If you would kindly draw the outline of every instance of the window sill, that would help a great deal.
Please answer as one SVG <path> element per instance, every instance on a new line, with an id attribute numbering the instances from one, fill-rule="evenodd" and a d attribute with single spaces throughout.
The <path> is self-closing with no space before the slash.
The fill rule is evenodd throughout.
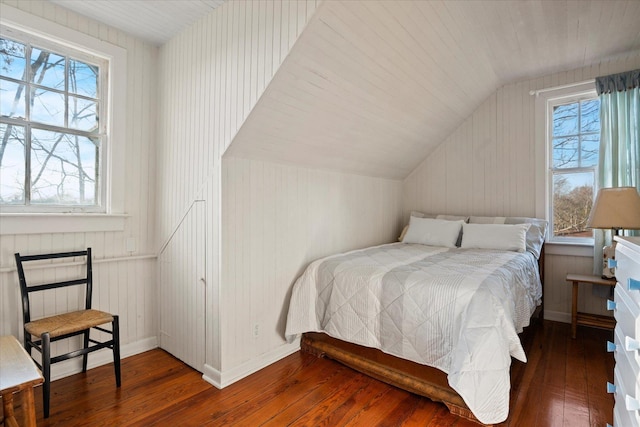
<path id="1" fill-rule="evenodd" d="M 593 257 L 594 253 L 593 248 L 593 244 L 583 243 L 559 243 L 545 242 L 545 255 L 579 256 L 580 257 Z"/>
<path id="2" fill-rule="evenodd" d="M 0 216 L 0 235 L 33 234 L 40 234 L 74 232 L 90 232 L 123 231 L 128 214 L 66 214 L 44 213 L 2 213 Z"/>

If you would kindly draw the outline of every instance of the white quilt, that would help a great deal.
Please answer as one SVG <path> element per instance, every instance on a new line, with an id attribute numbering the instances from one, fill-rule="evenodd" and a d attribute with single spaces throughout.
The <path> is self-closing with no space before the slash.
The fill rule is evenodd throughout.
<path id="1" fill-rule="evenodd" d="M 394 243 L 332 256 L 313 262 L 294 285 L 287 321 L 286 336 L 289 341 L 308 331 L 324 332 L 338 339 L 378 349 L 393 355 L 437 368 L 447 373 L 450 386 L 459 393 L 478 420 L 486 424 L 502 422 L 508 417 L 511 356 L 526 363 L 526 357 L 517 334 L 529 323 L 530 316 L 540 301 L 542 292 L 536 259 L 529 253 L 433 247 L 416 244 Z"/>

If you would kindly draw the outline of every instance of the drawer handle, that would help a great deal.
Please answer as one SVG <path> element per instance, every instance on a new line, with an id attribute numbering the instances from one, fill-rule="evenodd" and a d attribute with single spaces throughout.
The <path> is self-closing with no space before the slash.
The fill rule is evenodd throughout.
<path id="1" fill-rule="evenodd" d="M 640 291 L 640 280 L 632 279 L 634 278 L 629 278 L 628 281 L 628 287 L 630 291 L 633 290 Z"/>
<path id="2" fill-rule="evenodd" d="M 616 302 L 609 300 L 607 300 L 607 310 L 615 310 L 617 305 Z"/>
<path id="3" fill-rule="evenodd" d="M 627 410 L 630 411 L 636 411 L 640 410 L 640 400 L 634 398 L 629 395 L 625 395 L 625 405 Z"/>
<path id="4" fill-rule="evenodd" d="M 607 352 L 613 352 L 615 351 L 617 346 L 613 342 L 607 341 Z"/>
<path id="5" fill-rule="evenodd" d="M 639 341 L 628 336 L 625 336 L 625 349 L 628 351 L 635 351 L 640 350 L 640 341 Z"/>
<path id="6" fill-rule="evenodd" d="M 617 267 L 617 260 L 609 258 L 607 261 L 607 264 L 608 268 L 613 268 Z"/>
<path id="7" fill-rule="evenodd" d="M 609 393 L 611 394 L 616 392 L 616 386 L 613 384 L 609 382 L 608 381 L 606 385 L 607 387 L 607 393 Z"/>

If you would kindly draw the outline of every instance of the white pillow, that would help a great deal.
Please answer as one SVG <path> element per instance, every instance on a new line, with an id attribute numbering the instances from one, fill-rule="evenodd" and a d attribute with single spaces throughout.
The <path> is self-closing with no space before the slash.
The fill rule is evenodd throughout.
<path id="1" fill-rule="evenodd" d="M 485 224 L 505 224 L 506 217 L 495 217 L 475 216 L 470 216 L 468 223 Z"/>
<path id="2" fill-rule="evenodd" d="M 513 225 L 497 224 L 464 224 L 463 226 L 463 233 L 461 247 L 466 248 L 491 249 L 521 252 L 525 252 L 526 248 L 526 233 L 531 224 L 517 224 Z"/>
<path id="3" fill-rule="evenodd" d="M 407 243 L 416 243 L 433 246 L 456 247 L 456 242 L 458 238 L 462 225 L 465 221 L 453 221 L 425 218 L 420 218 L 413 216 L 410 219 L 409 227 L 401 242 Z"/>
<path id="4" fill-rule="evenodd" d="M 535 218 L 519 217 L 507 217 L 504 224 L 518 224 L 525 223 L 530 224 L 530 227 L 526 234 L 526 250 L 532 253 L 539 260 L 546 235 L 546 232 L 548 221 Z"/>

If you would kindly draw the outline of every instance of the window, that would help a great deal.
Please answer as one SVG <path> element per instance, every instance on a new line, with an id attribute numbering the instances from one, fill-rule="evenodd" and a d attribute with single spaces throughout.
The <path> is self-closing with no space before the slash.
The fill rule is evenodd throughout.
<path id="1" fill-rule="evenodd" d="M 593 243 L 593 232 L 585 226 L 594 200 L 600 140 L 600 103 L 594 91 L 552 99 L 547 100 L 549 153 L 548 160 L 549 182 L 550 188 L 549 195 L 550 241 L 561 243 Z"/>
<path id="2" fill-rule="evenodd" d="M 124 212 L 125 192 L 125 159 L 127 120 L 127 50 L 121 47 L 4 4 L 0 16 L 0 37 L 52 53 L 91 67 L 98 66 L 97 96 L 90 96 L 86 93 L 76 93 L 73 89 L 61 88 L 51 91 L 59 97 L 77 98 L 85 101 L 98 100 L 96 108 L 98 143 L 97 164 L 90 171 L 88 164 L 92 160 L 81 157 L 86 174 L 95 173 L 96 186 L 85 184 L 84 194 L 85 204 L 56 205 L 40 203 L 23 204 L 19 203 L 7 204 L 0 202 L 0 235 L 11 234 L 117 231 L 123 231 L 127 216 Z M 26 133 L 33 127 L 48 132 L 70 133 L 74 139 L 76 134 L 85 138 L 83 147 L 90 147 L 87 138 L 95 148 L 94 134 L 81 136 L 87 129 L 87 121 L 75 125 L 66 118 L 68 129 L 50 123 L 26 122 L 27 115 L 25 110 L 23 117 L 0 117 L 2 125 L 23 125 Z M 5 85 L 21 79 L 13 74 L 0 80 L 0 90 L 4 91 Z M 25 174 L 27 169 L 27 152 L 23 150 Z M 21 135 L 14 135 L 11 143 L 16 144 Z M 90 206 L 85 200 L 91 197 L 96 199 Z M 72 181 L 71 169 L 67 168 L 65 172 Z M 0 185 L 4 185 L 4 177 L 0 175 Z M 28 134 L 23 137 L 33 139 L 33 135 Z M 88 155 L 95 155 L 93 149 Z M 6 109 L 2 106 L 2 116 Z M 34 88 L 40 87 L 37 81 Z M 65 117 L 66 112 L 59 115 Z"/>
<path id="3" fill-rule="evenodd" d="M 0 204 L 7 206 L 39 206 L 77 208 L 90 211 L 101 210 L 101 169 L 102 163 L 101 148 L 106 138 L 105 124 L 108 120 L 102 94 L 106 92 L 104 75 L 107 68 L 107 60 L 19 32 L 13 32 L 12 37 L 0 36 Z"/>

